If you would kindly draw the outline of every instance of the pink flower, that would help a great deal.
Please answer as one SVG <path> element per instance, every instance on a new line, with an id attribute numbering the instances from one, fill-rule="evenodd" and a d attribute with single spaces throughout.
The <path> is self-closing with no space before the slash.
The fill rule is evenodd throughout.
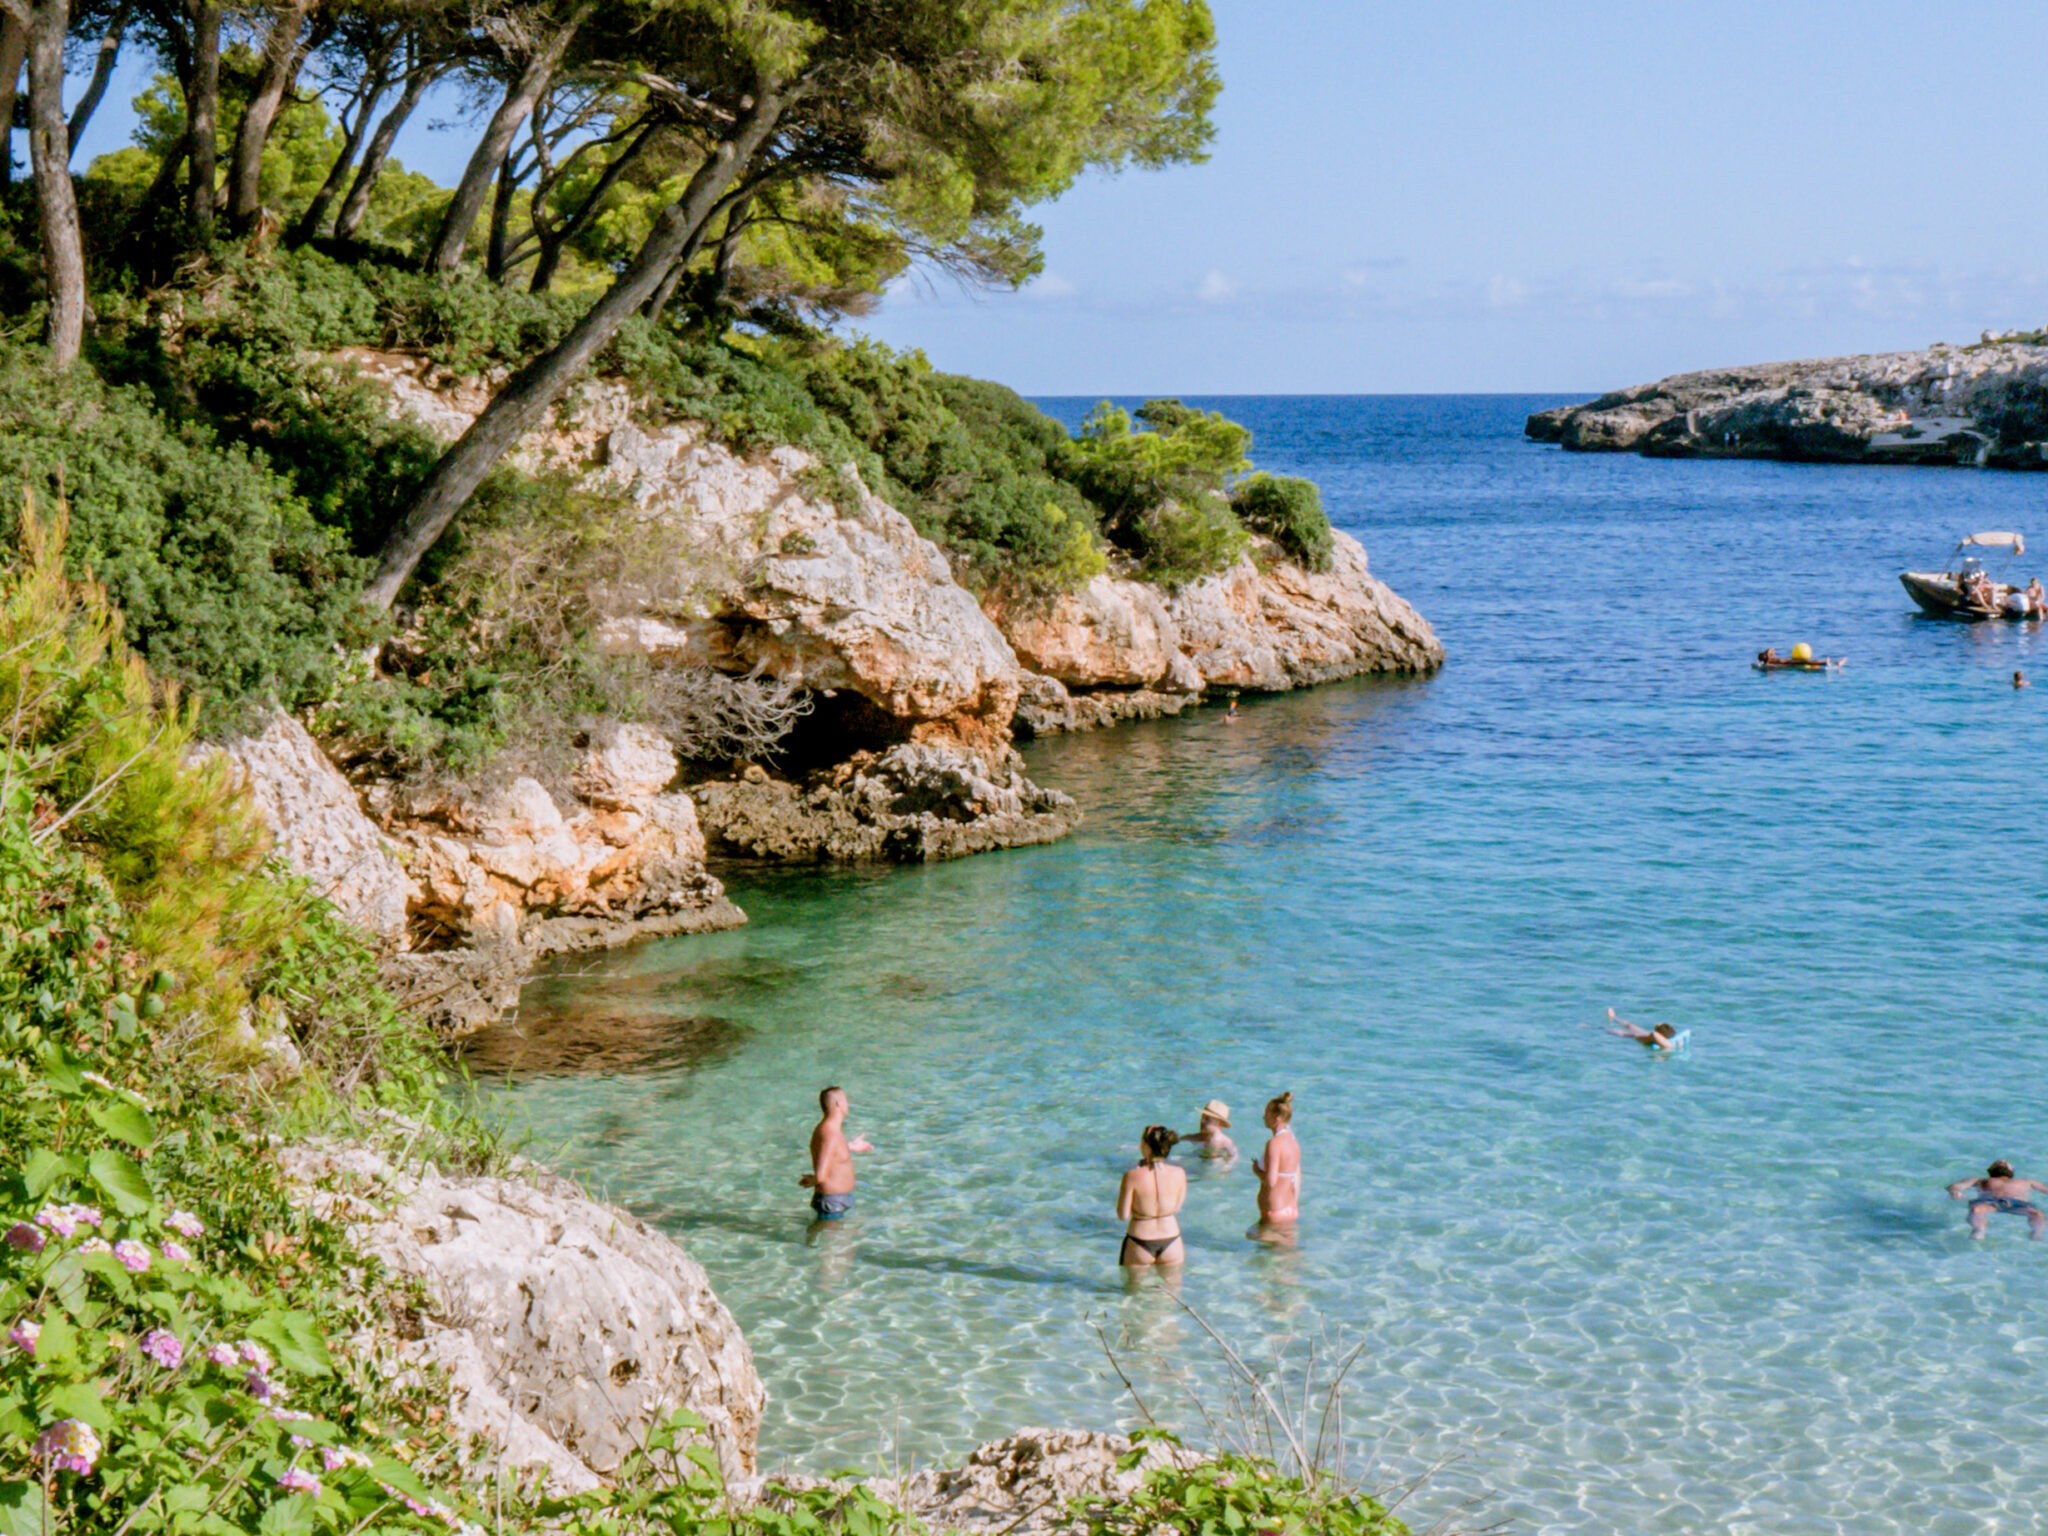
<path id="1" fill-rule="evenodd" d="M 288 1424 L 295 1421 L 311 1421 L 315 1416 L 308 1412 L 273 1406 L 269 1411 L 273 1420 L 281 1424 Z M 308 1438 L 292 1432 L 288 1437 L 294 1446 L 302 1448 L 310 1448 L 312 1443 Z"/>
<path id="2" fill-rule="evenodd" d="M 238 1354 L 234 1345 L 221 1341 L 209 1347 L 205 1352 L 205 1358 L 212 1364 L 225 1368 L 231 1368 L 238 1364 Z"/>
<path id="3" fill-rule="evenodd" d="M 283 1397 L 282 1390 L 273 1384 L 261 1370 L 251 1368 L 243 1379 L 245 1388 L 257 1401 L 268 1404 Z"/>
<path id="4" fill-rule="evenodd" d="M 124 1240 L 115 1244 L 112 1251 L 117 1261 L 130 1272 L 140 1273 L 150 1269 L 151 1256 L 146 1246 L 132 1240 Z"/>
<path id="5" fill-rule="evenodd" d="M 73 1236 L 80 1227 L 97 1227 L 103 1218 L 98 1208 L 73 1203 L 60 1206 L 47 1206 L 41 1209 L 34 1218 L 37 1224 L 45 1227 L 63 1237 Z"/>
<path id="6" fill-rule="evenodd" d="M 347 1447 L 329 1447 L 322 1450 L 323 1468 L 330 1474 L 349 1467 L 367 1470 L 371 1465 L 370 1459 L 362 1453 Z"/>
<path id="7" fill-rule="evenodd" d="M 269 1372 L 273 1367 L 273 1359 L 264 1348 L 253 1341 L 243 1340 L 238 1344 L 240 1359 L 260 1372 Z"/>
<path id="8" fill-rule="evenodd" d="M 289 1491 L 301 1492 L 317 1497 L 322 1491 L 322 1486 L 318 1478 L 309 1471 L 293 1467 L 281 1475 L 277 1481 L 280 1488 Z"/>
<path id="9" fill-rule="evenodd" d="M 32 1320 L 23 1319 L 10 1330 L 8 1337 L 12 1345 L 32 1358 L 35 1353 L 40 1333 L 40 1325 Z"/>
<path id="10" fill-rule="evenodd" d="M 181 1364 L 183 1357 L 183 1346 L 176 1336 L 165 1330 L 157 1329 L 145 1333 L 140 1341 L 141 1351 L 166 1370 L 177 1370 Z"/>
<path id="11" fill-rule="evenodd" d="M 36 1456 L 49 1459 L 54 1470 L 70 1471 L 82 1475 L 91 1473 L 102 1448 L 101 1440 L 91 1427 L 75 1419 L 65 1419 L 49 1427 L 35 1441 L 33 1451 Z"/>
<path id="12" fill-rule="evenodd" d="M 42 1231 L 27 1222 L 16 1222 L 6 1232 L 4 1240 L 8 1247 L 32 1253 L 40 1253 L 48 1241 Z"/>
<path id="13" fill-rule="evenodd" d="M 167 1261 L 175 1263 L 185 1263 L 191 1261 L 191 1254 L 180 1244 L 174 1240 L 167 1240 L 161 1246 L 161 1256 Z"/>
<path id="14" fill-rule="evenodd" d="M 102 1238 L 95 1236 L 87 1239 L 78 1245 L 76 1252 L 82 1255 L 100 1254 L 109 1253 L 113 1251 L 110 1245 Z"/>
<path id="15" fill-rule="evenodd" d="M 179 1209 L 174 1211 L 165 1219 L 164 1226 L 181 1236 L 195 1240 L 203 1235 L 206 1229 L 204 1225 L 197 1216 L 187 1210 Z"/>

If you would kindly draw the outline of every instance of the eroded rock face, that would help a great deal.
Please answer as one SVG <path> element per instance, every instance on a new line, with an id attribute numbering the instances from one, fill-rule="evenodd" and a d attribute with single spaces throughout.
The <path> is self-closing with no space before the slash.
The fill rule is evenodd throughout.
<path id="1" fill-rule="evenodd" d="M 630 724 L 587 753 L 573 780 L 587 800 L 565 815 L 544 785 L 524 777 L 481 799 L 392 797 L 386 823 L 406 854 L 415 882 L 412 919 L 433 938 L 463 938 L 542 949 L 580 947 L 564 935 L 588 929 L 592 943 L 601 941 L 606 926 L 635 925 L 638 931 L 677 932 L 732 925 L 741 919 L 706 869 L 704 839 L 689 795 L 664 792 L 678 771 L 674 752 L 657 731 Z"/>
<path id="2" fill-rule="evenodd" d="M 294 718 L 278 710 L 258 736 L 240 738 L 221 748 L 237 781 L 246 787 L 272 834 L 278 853 L 348 918 L 390 948 L 403 948 L 408 937 L 407 909 L 413 886 L 396 849 L 365 814 L 354 787 L 337 771 L 308 732 Z"/>
<path id="3" fill-rule="evenodd" d="M 458 1178 L 401 1170 L 370 1148 L 322 1144 L 284 1149 L 285 1168 L 306 1206 L 346 1225 L 359 1244 L 425 1293 L 415 1338 L 381 1341 L 400 1367 L 437 1366 L 446 1372 L 455 1426 L 501 1446 L 509 1465 L 545 1468 L 550 1488 L 568 1494 L 596 1487 L 642 1442 L 647 1430 L 679 1406 L 702 1418 L 727 1478 L 737 1483 L 753 1475 L 759 1425 L 766 1394 L 735 1320 L 712 1291 L 702 1269 L 675 1244 L 619 1209 L 590 1200 L 566 1182 L 528 1165 L 518 1179 Z"/>
<path id="4" fill-rule="evenodd" d="M 1179 631 L 1159 587 L 1098 575 L 1077 591 L 1061 595 L 1047 607 L 1017 609 L 1000 614 L 999 621 L 1019 660 L 1027 667 L 1070 688 L 1145 688 L 1182 693 L 1200 692 L 1204 681 L 1179 648 Z"/>
<path id="5" fill-rule="evenodd" d="M 2048 468 L 2048 344 L 1989 337 L 1969 347 L 1936 346 L 1923 351 L 1778 363 L 1687 373 L 1532 415 L 1525 426 L 1528 437 L 1582 451 L 1635 451 L 1658 456 L 1766 457 L 1826 461 L 1973 463 L 2012 468 Z"/>
<path id="6" fill-rule="evenodd" d="M 1057 840 L 1078 826 L 1081 813 L 1069 795 L 1037 786 L 1023 776 L 1021 758 L 1011 749 L 985 755 L 951 745 L 906 743 L 881 754 L 861 753 L 801 786 L 772 778 L 757 768 L 734 780 L 699 785 L 694 791 L 711 845 L 728 853 L 787 862 L 925 861 Z"/>
<path id="7" fill-rule="evenodd" d="M 1191 692 L 1164 693 L 1153 689 L 1105 689 L 1071 691 L 1055 678 L 1026 672 L 1013 727 L 1020 736 L 1037 737 L 1104 728 L 1126 720 L 1159 718 L 1178 714 L 1198 701 L 1199 695 Z"/>

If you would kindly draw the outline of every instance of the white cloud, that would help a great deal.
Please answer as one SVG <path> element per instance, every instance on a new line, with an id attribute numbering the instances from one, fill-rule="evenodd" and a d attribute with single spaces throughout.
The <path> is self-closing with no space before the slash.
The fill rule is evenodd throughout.
<path id="1" fill-rule="evenodd" d="M 1226 303 L 1237 296 L 1237 287 L 1221 270 L 1211 270 L 1203 279 L 1198 290 L 1198 296 L 1203 303 L 1215 304 Z"/>
<path id="2" fill-rule="evenodd" d="M 1486 289 L 1486 303 L 1495 310 L 1519 307 L 1527 302 L 1529 295 L 1526 285 L 1518 278 L 1497 274 L 1489 279 Z"/>
<path id="3" fill-rule="evenodd" d="M 1055 272 L 1047 271 L 1021 290 L 1026 297 L 1042 300 L 1060 300 L 1073 297 L 1079 293 L 1079 287 Z"/>

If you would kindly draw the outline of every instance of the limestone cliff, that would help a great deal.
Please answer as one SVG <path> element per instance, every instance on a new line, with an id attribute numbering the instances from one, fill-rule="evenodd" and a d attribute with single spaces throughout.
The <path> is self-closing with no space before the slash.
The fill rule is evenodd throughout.
<path id="1" fill-rule="evenodd" d="M 2048 345 L 2038 333 L 2024 339 L 1987 337 L 1976 345 L 1739 367 L 1683 374 L 1529 416 L 1527 436 L 1578 451 L 1632 451 L 1654 456 L 1775 458 L 1812 461 L 1969 464 L 2018 469 L 2048 469 Z"/>

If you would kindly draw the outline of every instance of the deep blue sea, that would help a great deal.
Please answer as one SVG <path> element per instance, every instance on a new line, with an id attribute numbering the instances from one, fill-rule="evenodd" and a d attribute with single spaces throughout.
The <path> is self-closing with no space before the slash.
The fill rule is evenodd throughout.
<path id="1" fill-rule="evenodd" d="M 1254 1246 L 1249 1164 L 1195 1173 L 1181 1299 L 1276 1381 L 1296 1381 L 1307 1351 L 1365 1345 L 1346 1392 L 1345 1443 L 1381 1482 L 1456 1456 L 1415 1499 L 1424 1523 L 1475 1497 L 1468 1521 L 1545 1532 L 2032 1536 L 2048 1517 L 2048 1250 L 2008 1216 L 1975 1244 L 1942 1187 L 2003 1155 L 2048 1179 L 2042 1083 L 2048 639 L 2037 625 L 1956 625 L 1917 618 L 1896 579 L 1979 527 L 2017 528 L 2048 546 L 2048 476 L 1571 456 L 1521 440 L 1526 397 L 1206 399 L 1252 427 L 1259 467 L 1316 479 L 1332 517 L 1439 630 L 1450 662 L 1429 680 L 1360 681 L 1032 747 L 1033 775 L 1078 796 L 1089 819 L 1072 841 L 923 869 L 734 876 L 748 929 L 656 944 L 534 984 L 528 1005 L 724 1020 L 699 1058 L 638 1075 L 538 1080 L 502 1090 L 538 1140 L 687 1244 L 739 1317 L 771 1391 L 763 1459 L 823 1467 L 937 1460 L 1024 1424 L 1133 1425 L 1139 1412 L 1105 1359 L 1105 1342 L 1158 1417 L 1201 1439 L 1224 1377 L 1215 1346 L 1161 1286 L 1120 1283 L 1113 1195 L 1141 1127 L 1225 1098 L 1249 1151 L 1264 1098 L 1293 1090 L 1305 1169 L 1300 1247 Z M 816 1088 L 843 1082 L 872 1140 L 856 1219 L 811 1235 L 797 1181 Z M 1691 1028 L 1690 1051 L 1663 1061 L 1600 1031 L 1606 1009 Z M 1748 658 L 1802 640 L 1850 664 L 1833 675 L 1758 675 Z M 1072 423 L 1093 401 L 1045 402 Z"/>

